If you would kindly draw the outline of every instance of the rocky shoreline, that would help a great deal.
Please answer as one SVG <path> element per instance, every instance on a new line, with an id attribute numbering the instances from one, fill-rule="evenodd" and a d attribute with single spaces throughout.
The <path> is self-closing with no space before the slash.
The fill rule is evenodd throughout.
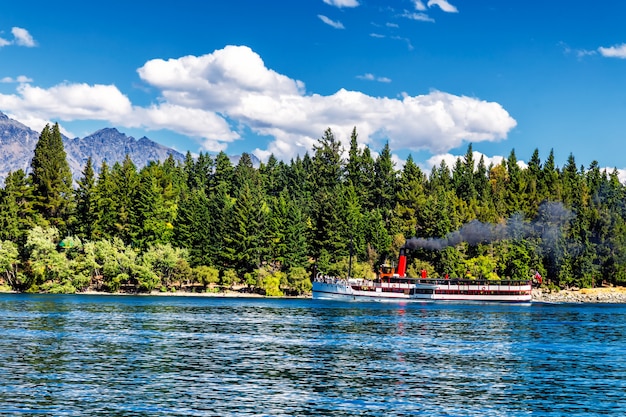
<path id="1" fill-rule="evenodd" d="M 557 303 L 626 303 L 626 287 L 612 287 L 608 288 L 576 289 L 556 291 L 552 291 L 542 288 L 537 288 L 532 290 L 532 301 L 536 302 Z M 239 291 L 228 290 L 221 292 L 201 292 L 203 293 L 182 291 L 174 292 L 154 292 L 142 294 L 120 293 L 111 293 L 96 291 L 86 291 L 78 294 L 93 295 L 138 295 L 161 296 L 187 296 L 210 297 L 247 298 L 287 298 L 291 299 L 300 298 L 310 298 L 310 295 L 274 297 L 267 297 L 261 294 L 241 292 Z M 11 291 L 0 291 L 6 293 L 14 293 Z"/>
<path id="2" fill-rule="evenodd" d="M 544 289 L 533 289 L 533 301 L 539 302 L 562 303 L 626 303 L 626 288 L 622 287 L 605 287 L 601 288 L 595 288 L 568 290 L 563 290 L 556 292 L 551 292 Z"/>

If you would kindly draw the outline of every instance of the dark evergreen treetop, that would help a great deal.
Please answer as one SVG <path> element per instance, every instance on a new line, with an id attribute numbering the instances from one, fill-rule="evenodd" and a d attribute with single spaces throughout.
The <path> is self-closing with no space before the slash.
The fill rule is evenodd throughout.
<path id="1" fill-rule="evenodd" d="M 58 122 L 51 128 L 48 124 L 43 130 L 35 148 L 31 166 L 32 170 L 30 175 L 33 186 L 33 195 L 35 199 L 35 207 L 49 224 L 53 225 L 63 232 L 67 231 L 72 201 L 72 176 L 65 152 Z"/>

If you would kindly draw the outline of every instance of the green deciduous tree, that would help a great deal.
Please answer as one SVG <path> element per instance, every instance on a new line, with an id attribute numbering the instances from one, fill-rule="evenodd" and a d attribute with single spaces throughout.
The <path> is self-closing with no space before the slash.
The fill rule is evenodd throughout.
<path id="1" fill-rule="evenodd" d="M 170 244 L 163 244 L 159 243 L 149 247 L 143 254 L 141 258 L 143 266 L 155 273 L 159 280 L 166 288 L 170 288 L 174 283 L 173 281 L 178 278 L 176 275 L 177 268 L 181 268 L 181 262 L 186 262 L 188 255 L 187 250 L 172 247 Z"/>
<path id="2" fill-rule="evenodd" d="M 10 241 L 6 240 L 4 241 L 0 241 L 0 275 L 2 275 L 11 289 L 19 291 L 24 289 L 23 287 L 25 283 L 22 280 L 23 276 L 19 274 L 18 268 L 19 262 L 19 257 L 18 246 Z"/>
<path id="3" fill-rule="evenodd" d="M 64 253 L 57 250 L 60 239 L 58 230 L 54 227 L 43 228 L 38 226 L 28 232 L 25 248 L 27 255 L 27 260 L 28 270 L 34 280 L 34 283 L 42 290 L 48 292 L 60 292 L 71 293 L 76 292 L 76 287 L 72 284 L 73 275 L 68 261 Z"/>

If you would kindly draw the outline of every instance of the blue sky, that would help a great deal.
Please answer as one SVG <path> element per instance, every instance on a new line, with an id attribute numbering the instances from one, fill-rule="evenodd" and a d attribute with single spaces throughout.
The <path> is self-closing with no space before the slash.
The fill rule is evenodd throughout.
<path id="1" fill-rule="evenodd" d="M 360 143 L 376 153 L 388 142 L 399 166 L 409 153 L 426 170 L 444 158 L 451 162 L 473 143 L 473 149 L 494 163 L 514 149 L 519 160 L 527 161 L 536 147 L 544 161 L 552 148 L 560 166 L 572 152 L 580 166 L 597 159 L 602 167 L 626 169 L 626 1 L 415 0 L 251 0 L 105 1 L 31 0 L 27 2 L 8 2 L 0 7 L 0 110 L 38 131 L 48 122 L 59 122 L 66 135 L 83 137 L 103 127 L 114 127 L 137 138 L 144 136 L 180 150 L 238 153 L 251 152 L 264 160 L 271 153 L 286 161 L 309 150 L 328 126 L 346 146 L 353 126 L 357 128 Z"/>

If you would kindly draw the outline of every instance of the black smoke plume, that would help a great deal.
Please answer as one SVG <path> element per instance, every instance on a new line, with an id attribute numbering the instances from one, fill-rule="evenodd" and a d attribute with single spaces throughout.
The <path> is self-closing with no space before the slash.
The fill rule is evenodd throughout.
<path id="1" fill-rule="evenodd" d="M 538 214 L 534 221 L 530 222 L 524 221 L 522 214 L 515 214 L 503 223 L 497 224 L 485 223 L 475 220 L 466 224 L 456 231 L 448 234 L 442 238 L 420 238 L 414 237 L 406 241 L 405 247 L 409 249 L 421 248 L 431 250 L 440 250 L 466 242 L 470 245 L 475 245 L 510 239 L 521 239 L 540 236 L 546 245 L 557 240 L 562 228 L 573 218 L 573 214 L 560 203 L 554 202 L 546 202 L 539 207 Z"/>

